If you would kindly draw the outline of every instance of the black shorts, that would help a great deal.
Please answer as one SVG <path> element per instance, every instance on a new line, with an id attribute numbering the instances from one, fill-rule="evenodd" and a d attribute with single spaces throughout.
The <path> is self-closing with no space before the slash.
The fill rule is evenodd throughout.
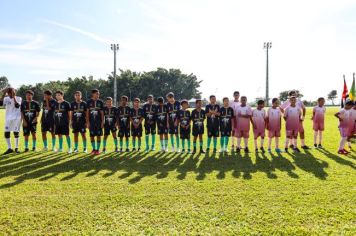
<path id="1" fill-rule="evenodd" d="M 86 133 L 86 125 L 82 123 L 73 123 L 72 126 L 72 133 Z"/>
<path id="2" fill-rule="evenodd" d="M 170 135 L 171 134 L 178 134 L 178 126 L 170 125 L 168 129 Z"/>
<path id="3" fill-rule="evenodd" d="M 145 128 L 145 132 L 146 136 L 148 134 L 154 134 L 152 135 L 156 134 L 156 122 L 152 123 L 154 124 L 145 124 L 144 126 Z"/>
<path id="4" fill-rule="evenodd" d="M 158 129 L 158 133 L 159 135 L 164 134 L 168 134 L 168 130 L 167 127 L 159 127 Z"/>
<path id="5" fill-rule="evenodd" d="M 122 128 L 120 128 L 118 134 L 119 137 L 121 138 L 126 137 L 126 138 L 130 137 L 130 129 L 126 127 Z"/>
<path id="6" fill-rule="evenodd" d="M 192 131 L 192 135 L 195 136 L 195 137 L 199 135 L 203 135 L 204 133 L 204 126 L 199 126 L 201 127 L 195 126 L 193 126 Z"/>
<path id="7" fill-rule="evenodd" d="M 23 127 L 23 135 L 26 136 L 30 135 L 32 133 L 36 133 L 37 127 L 37 123 L 28 123 L 27 127 Z"/>
<path id="8" fill-rule="evenodd" d="M 219 137 L 219 126 L 209 126 L 207 127 L 208 137 Z"/>
<path id="9" fill-rule="evenodd" d="M 43 121 L 41 124 L 41 132 L 49 132 L 53 133 L 55 131 L 54 128 L 54 119 L 53 121 L 45 120 L 47 121 Z"/>
<path id="10" fill-rule="evenodd" d="M 183 139 L 190 139 L 190 133 L 191 131 L 190 126 L 188 129 L 180 127 L 180 138 Z"/>
<path id="11" fill-rule="evenodd" d="M 60 125 L 55 125 L 55 134 L 58 135 L 69 135 L 69 124 L 64 124 Z"/>
<path id="12" fill-rule="evenodd" d="M 142 126 L 137 127 L 139 128 L 134 128 L 132 125 L 131 130 L 131 135 L 134 137 L 141 137 L 142 135 Z"/>
<path id="13" fill-rule="evenodd" d="M 116 133 L 117 129 L 115 126 L 110 126 L 112 127 L 108 126 L 106 127 L 105 125 L 104 128 L 104 134 L 105 136 L 110 135 L 111 132 L 112 134 Z"/>
<path id="14" fill-rule="evenodd" d="M 230 129 L 222 129 L 220 130 L 221 134 L 221 137 L 231 136 L 231 134 L 232 130 Z"/>

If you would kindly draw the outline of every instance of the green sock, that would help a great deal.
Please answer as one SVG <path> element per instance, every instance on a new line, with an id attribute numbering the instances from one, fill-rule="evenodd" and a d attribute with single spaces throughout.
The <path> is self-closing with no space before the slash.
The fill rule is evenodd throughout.
<path id="1" fill-rule="evenodd" d="M 60 137 L 59 140 L 59 149 L 62 150 L 63 148 L 63 137 Z"/>
<path id="2" fill-rule="evenodd" d="M 182 148 L 185 149 L 185 139 L 182 139 Z"/>
<path id="3" fill-rule="evenodd" d="M 95 141 L 91 141 L 92 149 L 95 150 L 96 150 L 96 148 Z"/>
<path id="4" fill-rule="evenodd" d="M 25 147 L 27 150 L 28 146 L 28 140 L 26 141 L 25 139 Z"/>
<path id="5" fill-rule="evenodd" d="M 164 143 L 162 139 L 160 139 L 160 144 L 162 150 L 164 146 Z"/>
<path id="6" fill-rule="evenodd" d="M 120 142 L 120 147 L 122 150 L 123 146 L 123 140 L 121 138 L 119 142 Z"/>
<path id="7" fill-rule="evenodd" d="M 138 148 L 141 148 L 141 140 L 138 140 Z"/>
<path id="8" fill-rule="evenodd" d="M 145 137 L 146 147 L 147 151 L 149 148 L 149 135 L 147 135 Z"/>
<path id="9" fill-rule="evenodd" d="M 52 138 L 52 148 L 55 148 L 56 141 L 56 137 Z"/>
<path id="10" fill-rule="evenodd" d="M 87 147 L 87 140 L 83 140 L 83 148 L 86 149 Z"/>
<path id="11" fill-rule="evenodd" d="M 167 148 L 168 148 L 168 139 L 165 139 L 164 142 L 164 147 Z"/>
<path id="12" fill-rule="evenodd" d="M 196 148 L 196 141 L 193 141 L 193 147 Z"/>
<path id="13" fill-rule="evenodd" d="M 213 139 L 213 144 L 215 150 L 217 146 L 217 139 L 215 136 Z"/>
<path id="14" fill-rule="evenodd" d="M 220 146 L 222 150 L 224 148 L 225 136 L 221 136 L 220 141 Z"/>
<path id="15" fill-rule="evenodd" d="M 74 149 L 77 150 L 78 148 L 78 142 L 75 141 L 74 144 Z"/>
<path id="16" fill-rule="evenodd" d="M 180 140 L 177 134 L 176 139 L 177 146 L 178 150 L 180 146 Z"/>
<path id="17" fill-rule="evenodd" d="M 107 144 L 107 140 L 104 139 L 103 142 L 103 148 L 105 149 Z"/>
<path id="18" fill-rule="evenodd" d="M 229 141 L 229 136 L 226 136 L 225 139 L 225 148 L 227 149 Z"/>
<path id="19" fill-rule="evenodd" d="M 191 143 L 190 139 L 188 139 L 187 144 L 187 149 L 190 150 L 190 143 Z"/>
<path id="20" fill-rule="evenodd" d="M 36 140 L 32 140 L 32 147 L 35 148 L 36 148 Z"/>
<path id="21" fill-rule="evenodd" d="M 127 138 L 126 143 L 126 147 L 128 150 L 129 146 L 129 140 Z"/>
<path id="22" fill-rule="evenodd" d="M 155 141 L 156 135 L 154 134 L 152 134 L 151 139 L 152 139 L 151 142 L 152 142 L 151 147 L 154 148 L 155 146 Z"/>
<path id="23" fill-rule="evenodd" d="M 210 136 L 209 138 L 208 136 L 207 143 L 207 148 L 210 148 L 211 140 Z"/>
<path id="24" fill-rule="evenodd" d="M 116 137 L 114 140 L 114 144 L 116 149 L 118 148 L 118 141 Z"/>
<path id="25" fill-rule="evenodd" d="M 66 136 L 67 145 L 70 150 L 71 148 L 71 140 L 70 136 Z"/>
<path id="26" fill-rule="evenodd" d="M 136 148 L 136 139 L 133 139 L 132 144 L 133 144 L 133 148 Z"/>
<path id="27" fill-rule="evenodd" d="M 203 146 L 203 141 L 200 141 L 200 148 L 204 147 Z"/>
<path id="28" fill-rule="evenodd" d="M 44 141 L 43 139 L 44 148 L 48 148 L 48 146 L 47 139 L 45 139 Z"/>
<path id="29" fill-rule="evenodd" d="M 97 141 L 97 150 L 100 150 L 101 142 L 102 141 Z"/>
<path id="30" fill-rule="evenodd" d="M 171 146 L 174 147 L 174 139 L 173 135 L 170 136 Z"/>

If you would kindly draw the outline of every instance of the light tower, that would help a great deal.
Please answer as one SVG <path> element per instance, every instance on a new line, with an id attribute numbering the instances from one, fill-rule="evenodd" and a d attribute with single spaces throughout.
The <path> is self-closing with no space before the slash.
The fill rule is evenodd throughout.
<path id="1" fill-rule="evenodd" d="M 114 106 L 115 106 L 119 105 L 117 103 L 117 87 L 116 70 L 116 54 L 119 49 L 119 44 L 111 44 L 111 50 L 113 50 L 114 54 L 114 70 L 113 74 L 114 82 L 114 99 L 113 97 Z"/>
<path id="2" fill-rule="evenodd" d="M 266 91 L 265 98 L 266 106 L 269 106 L 269 48 L 270 50 L 272 46 L 272 42 L 264 42 L 264 49 L 266 49 Z"/>

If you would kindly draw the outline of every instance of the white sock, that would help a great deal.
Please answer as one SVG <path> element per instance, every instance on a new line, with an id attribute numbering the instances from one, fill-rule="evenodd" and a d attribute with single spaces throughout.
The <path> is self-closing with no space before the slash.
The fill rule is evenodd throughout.
<path id="1" fill-rule="evenodd" d="M 258 149 L 257 140 L 258 139 L 254 139 L 255 150 L 256 149 Z"/>
<path id="2" fill-rule="evenodd" d="M 275 137 L 275 147 L 278 148 L 279 148 L 279 137 Z"/>
<path id="3" fill-rule="evenodd" d="M 289 137 L 288 139 L 287 137 L 285 143 L 285 148 L 288 148 L 290 141 Z"/>
<path id="4" fill-rule="evenodd" d="M 240 148 L 241 148 L 241 138 L 238 137 L 237 140 L 237 147 Z"/>
<path id="5" fill-rule="evenodd" d="M 11 140 L 10 138 L 6 138 L 6 142 L 8 147 L 8 149 L 12 149 Z"/>
<path id="6" fill-rule="evenodd" d="M 319 144 L 323 143 L 322 142 L 322 131 L 319 131 Z"/>
<path id="7" fill-rule="evenodd" d="M 268 148 L 271 149 L 272 139 L 273 138 L 269 138 L 268 141 Z"/>
<path id="8" fill-rule="evenodd" d="M 231 147 L 234 147 L 235 142 L 236 138 L 235 136 L 232 136 L 231 141 Z"/>
<path id="9" fill-rule="evenodd" d="M 317 141 L 318 131 L 314 131 L 314 144 L 317 144 Z"/>
<path id="10" fill-rule="evenodd" d="M 264 138 L 261 138 L 261 148 L 263 148 L 264 144 Z"/>
<path id="11" fill-rule="evenodd" d="M 248 138 L 244 138 L 244 145 L 246 149 L 248 146 Z"/>
<path id="12" fill-rule="evenodd" d="M 19 138 L 15 138 L 15 148 L 18 148 L 19 144 Z"/>
<path id="13" fill-rule="evenodd" d="M 304 146 L 305 146 L 305 140 L 303 139 L 301 139 L 301 145 Z"/>
<path id="14" fill-rule="evenodd" d="M 347 137 L 342 137 L 340 141 L 339 150 L 343 150 L 346 142 L 347 141 Z"/>

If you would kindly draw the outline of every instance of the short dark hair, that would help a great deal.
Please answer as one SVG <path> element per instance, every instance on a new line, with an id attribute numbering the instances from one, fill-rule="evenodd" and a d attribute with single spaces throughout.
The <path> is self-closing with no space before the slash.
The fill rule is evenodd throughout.
<path id="1" fill-rule="evenodd" d="M 241 96 L 241 99 L 246 99 L 247 101 L 247 97 L 245 96 Z"/>
<path id="2" fill-rule="evenodd" d="M 274 103 L 278 101 L 278 98 L 273 98 L 272 101 L 272 103 Z"/>
<path id="3" fill-rule="evenodd" d="M 319 102 L 322 100 L 326 100 L 325 99 L 324 97 L 320 97 L 316 100 Z"/>
<path id="4" fill-rule="evenodd" d="M 181 105 L 186 104 L 188 104 L 188 101 L 185 99 L 184 98 L 181 102 Z"/>
<path id="5" fill-rule="evenodd" d="M 110 100 L 111 101 L 114 99 L 111 97 L 106 97 L 106 101 Z"/>
<path id="6" fill-rule="evenodd" d="M 229 100 L 229 98 L 228 97 L 224 97 L 223 99 L 223 103 L 225 100 Z"/>
<path id="7" fill-rule="evenodd" d="M 291 96 L 293 95 L 291 94 L 296 94 L 296 91 L 294 90 L 290 90 L 292 91 L 289 91 L 288 95 Z"/>
<path id="8" fill-rule="evenodd" d="M 209 98 L 210 99 L 215 97 L 216 99 L 216 96 L 214 95 L 210 95 Z"/>
<path id="9" fill-rule="evenodd" d="M 234 95 L 239 95 L 240 94 L 239 91 L 234 91 L 233 95 L 236 96 Z"/>
<path id="10" fill-rule="evenodd" d="M 52 91 L 50 90 L 45 90 L 44 93 L 45 95 L 52 96 Z"/>
<path id="11" fill-rule="evenodd" d="M 352 100 L 347 100 L 349 101 L 346 101 L 345 105 L 352 105 L 353 107 L 354 103 Z"/>
<path id="12" fill-rule="evenodd" d="M 99 93 L 99 90 L 97 89 L 92 89 L 91 92 L 91 94 Z"/>
<path id="13" fill-rule="evenodd" d="M 158 97 L 157 100 L 159 103 L 164 103 L 164 98 L 162 97 Z"/>
<path id="14" fill-rule="evenodd" d="M 65 93 L 61 90 L 57 90 L 55 93 L 55 94 L 59 94 L 63 96 L 64 94 Z"/>
<path id="15" fill-rule="evenodd" d="M 195 103 L 202 102 L 202 100 L 200 99 L 196 99 Z"/>
<path id="16" fill-rule="evenodd" d="M 265 101 L 263 100 L 258 100 L 257 103 L 257 105 L 261 105 L 265 103 Z"/>
<path id="17" fill-rule="evenodd" d="M 34 92 L 32 90 L 28 90 L 24 93 L 27 94 L 29 94 L 33 96 L 34 96 Z"/>
<path id="18" fill-rule="evenodd" d="M 79 94 L 81 96 L 82 96 L 82 92 L 80 91 L 76 91 L 75 90 L 74 95 Z"/>
<path id="19" fill-rule="evenodd" d="M 120 97 L 122 98 L 120 99 L 126 99 L 124 100 L 128 101 L 128 96 L 124 95 Z"/>

